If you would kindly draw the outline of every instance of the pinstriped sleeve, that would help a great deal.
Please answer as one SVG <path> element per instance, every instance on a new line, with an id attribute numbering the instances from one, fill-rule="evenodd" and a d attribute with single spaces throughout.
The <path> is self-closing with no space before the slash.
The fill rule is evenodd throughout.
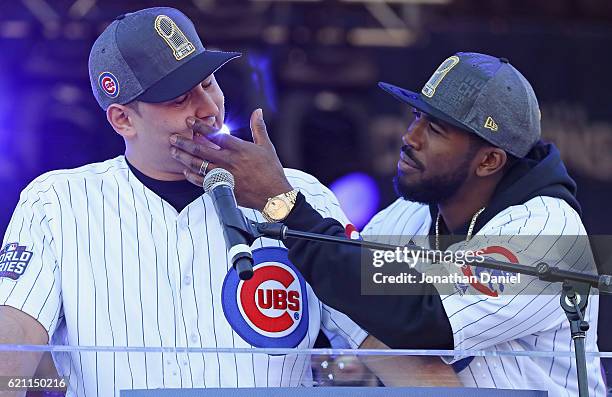
<path id="1" fill-rule="evenodd" d="M 442 301 L 453 330 L 455 350 L 478 350 L 490 348 L 497 344 L 524 338 L 530 335 L 550 333 L 567 321 L 559 305 L 560 284 L 541 281 L 536 278 L 522 275 L 519 282 L 513 284 L 474 282 L 465 286 L 466 293 L 442 296 Z M 588 272 L 589 267 L 594 267 L 591 251 L 583 227 L 577 214 L 566 204 L 558 199 L 537 197 L 522 207 L 517 206 L 493 219 L 482 231 L 485 236 L 475 236 L 465 248 L 471 250 L 484 249 L 485 257 L 532 266 L 542 262 L 565 270 Z M 471 266 L 470 273 L 479 277 L 481 269 Z M 486 271 L 494 275 L 504 275 L 503 272 Z"/>
<path id="2" fill-rule="evenodd" d="M 60 270 L 54 248 L 54 240 L 49 223 L 54 221 L 52 211 L 53 203 L 47 200 L 44 189 L 33 183 L 22 193 L 3 240 L 2 249 L 0 253 L 0 304 L 13 307 L 29 315 L 38 321 L 47 330 L 50 340 L 57 325 L 61 307 L 61 281 Z"/>

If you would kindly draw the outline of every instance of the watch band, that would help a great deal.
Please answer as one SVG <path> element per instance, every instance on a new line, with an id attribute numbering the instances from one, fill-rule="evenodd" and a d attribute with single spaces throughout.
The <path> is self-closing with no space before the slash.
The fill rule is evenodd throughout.
<path id="1" fill-rule="evenodd" d="M 285 219 L 289 214 L 293 208 L 296 202 L 298 193 L 298 189 L 294 189 L 290 191 L 285 193 L 283 193 L 278 195 L 267 199 L 268 204 L 271 200 L 278 199 L 288 203 L 288 210 L 284 217 L 279 219 L 272 218 L 266 211 L 267 204 L 261 212 L 266 221 L 271 222 L 279 222 Z"/>

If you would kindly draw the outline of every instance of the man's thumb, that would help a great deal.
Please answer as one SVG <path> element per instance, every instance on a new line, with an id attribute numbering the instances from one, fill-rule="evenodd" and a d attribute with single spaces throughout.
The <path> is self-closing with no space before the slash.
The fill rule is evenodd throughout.
<path id="1" fill-rule="evenodd" d="M 250 126 L 252 133 L 253 140 L 255 144 L 266 146 L 273 146 L 268 136 L 266 126 L 263 117 L 263 112 L 261 108 L 254 110 L 251 116 L 250 121 Z"/>

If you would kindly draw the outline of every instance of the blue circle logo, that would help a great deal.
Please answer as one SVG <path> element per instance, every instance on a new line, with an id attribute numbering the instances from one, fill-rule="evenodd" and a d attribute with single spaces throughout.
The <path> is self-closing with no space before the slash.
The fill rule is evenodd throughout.
<path id="1" fill-rule="evenodd" d="M 251 345 L 262 348 L 292 348 L 298 346 L 306 335 L 308 328 L 308 300 L 306 283 L 301 275 L 288 258 L 287 249 L 279 247 L 264 247 L 253 251 L 254 267 L 254 276 L 248 281 L 240 280 L 235 270 L 231 268 L 225 278 L 222 289 L 222 304 L 225 317 L 236 332 Z"/>
<path id="2" fill-rule="evenodd" d="M 102 72 L 99 77 L 98 82 L 101 89 L 105 94 L 111 98 L 116 98 L 119 94 L 119 83 L 116 77 L 112 73 L 108 72 Z"/>

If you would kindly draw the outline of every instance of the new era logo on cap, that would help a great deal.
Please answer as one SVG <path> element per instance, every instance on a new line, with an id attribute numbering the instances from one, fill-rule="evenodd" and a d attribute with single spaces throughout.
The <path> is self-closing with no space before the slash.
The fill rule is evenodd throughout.
<path id="1" fill-rule="evenodd" d="M 493 118 L 489 116 L 486 120 L 484 126 L 486 128 L 492 131 L 498 131 L 498 127 L 497 123 L 493 120 Z"/>

